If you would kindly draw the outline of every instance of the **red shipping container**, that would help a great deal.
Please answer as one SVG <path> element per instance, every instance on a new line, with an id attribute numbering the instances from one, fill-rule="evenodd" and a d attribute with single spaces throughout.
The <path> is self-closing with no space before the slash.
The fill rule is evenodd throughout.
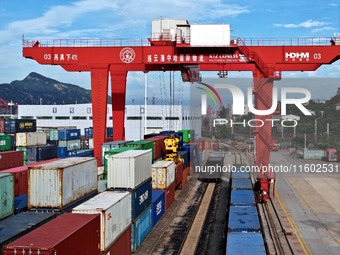
<path id="1" fill-rule="evenodd" d="M 24 154 L 23 151 L 2 151 L 4 152 L 0 152 L 0 170 L 12 168 L 16 167 L 24 165 L 23 164 L 23 158 Z"/>
<path id="2" fill-rule="evenodd" d="M 112 255 L 116 254 L 123 255 L 131 255 L 131 225 L 130 225 L 127 230 L 124 231 L 118 238 L 106 251 L 101 253 L 102 254 L 106 255 L 110 254 Z"/>
<path id="3" fill-rule="evenodd" d="M 161 190 L 164 191 L 165 191 L 165 211 L 169 208 L 175 199 L 175 191 L 176 181 L 175 181 L 165 190 Z"/>
<path id="4" fill-rule="evenodd" d="M 74 214 L 66 213 L 35 230 L 7 245 L 3 249 L 3 254 L 8 255 L 17 254 L 20 250 L 20 254 L 39 255 L 53 255 L 57 254 L 68 255 L 73 255 L 77 254 L 88 255 L 100 254 L 99 248 L 100 238 L 100 218 L 99 214 Z"/>
<path id="5" fill-rule="evenodd" d="M 50 162 L 55 161 L 60 159 L 52 159 L 46 161 L 34 163 L 29 165 L 12 168 L 0 171 L 2 173 L 13 173 L 14 175 L 14 195 L 15 197 L 23 195 L 27 193 L 28 193 L 28 167 L 36 165 Z"/>
<path id="6" fill-rule="evenodd" d="M 1 118 L 0 119 L 0 133 L 4 133 L 5 131 L 5 119 Z"/>
<path id="7" fill-rule="evenodd" d="M 192 160 L 194 161 L 189 161 L 188 163 L 188 167 L 190 170 L 188 171 L 188 175 L 191 175 L 195 173 L 196 159 Z"/>
<path id="8" fill-rule="evenodd" d="M 165 145 L 164 141 L 167 136 L 163 136 L 159 135 L 161 136 L 155 136 L 144 140 L 149 141 L 154 141 L 154 160 L 161 158 L 165 155 Z"/>
<path id="9" fill-rule="evenodd" d="M 183 189 L 185 185 L 188 181 L 188 173 L 190 170 L 190 169 L 188 166 L 183 172 L 183 177 L 180 187 L 180 189 Z"/>
<path id="10" fill-rule="evenodd" d="M 183 176 L 183 164 L 182 162 L 178 162 L 176 165 L 176 176 L 175 174 L 176 187 L 182 182 Z"/>

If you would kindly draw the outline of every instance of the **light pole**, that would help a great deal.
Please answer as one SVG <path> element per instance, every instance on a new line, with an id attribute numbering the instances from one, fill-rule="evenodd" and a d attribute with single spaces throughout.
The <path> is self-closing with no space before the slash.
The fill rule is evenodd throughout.
<path id="1" fill-rule="evenodd" d="M 323 118 L 323 111 L 321 111 L 321 117 L 320 117 L 316 119 L 315 120 L 315 143 L 317 143 L 317 121 L 322 118 Z"/>

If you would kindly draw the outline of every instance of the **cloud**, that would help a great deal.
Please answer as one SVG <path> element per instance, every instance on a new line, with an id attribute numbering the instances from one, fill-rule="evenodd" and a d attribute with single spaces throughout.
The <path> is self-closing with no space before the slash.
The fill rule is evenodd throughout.
<path id="1" fill-rule="evenodd" d="M 316 33 L 324 31 L 333 30 L 334 30 L 335 32 L 336 28 L 328 26 L 325 27 L 317 28 L 316 28 L 311 31 L 311 33 Z"/>
<path id="2" fill-rule="evenodd" d="M 329 23 L 321 21 L 314 21 L 311 19 L 307 19 L 309 20 L 300 23 L 294 24 L 293 23 L 287 24 L 278 24 L 276 23 L 272 25 L 275 27 L 293 28 L 305 28 L 320 27 L 324 26 L 328 24 L 330 24 Z"/>
<path id="3" fill-rule="evenodd" d="M 335 3 L 328 3 L 329 6 L 336 7 L 339 5 Z"/>

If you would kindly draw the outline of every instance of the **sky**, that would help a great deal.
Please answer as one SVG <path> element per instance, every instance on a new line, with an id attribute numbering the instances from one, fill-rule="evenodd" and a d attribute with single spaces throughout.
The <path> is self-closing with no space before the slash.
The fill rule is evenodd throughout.
<path id="1" fill-rule="evenodd" d="M 152 19 L 167 18 L 187 19 L 190 24 L 231 24 L 232 35 L 243 38 L 308 37 L 331 37 L 335 34 L 340 37 L 340 6 L 337 0 L 264 1 L 260 0 L 247 1 L 203 0 L 186 1 L 176 0 L 160 0 L 156 1 L 146 0 L 81 0 L 77 1 L 63 0 L 1 0 L 0 5 L 0 83 L 9 83 L 14 80 L 22 80 L 31 72 L 36 72 L 62 82 L 75 84 L 90 89 L 90 73 L 67 72 L 59 66 L 40 65 L 33 60 L 22 58 L 22 37 L 29 39 L 67 39 L 90 38 L 110 39 L 119 38 L 150 38 Z M 169 74 L 154 72 L 148 74 L 148 95 L 150 99 L 155 93 L 158 103 L 164 103 L 168 95 L 164 93 L 169 85 Z M 127 79 L 127 103 L 142 103 L 144 96 L 144 74 L 140 72 L 130 72 Z M 315 72 L 283 72 L 283 78 L 340 78 L 340 61 L 332 65 L 322 66 Z M 329 98 L 335 94 L 337 88 L 324 90 L 315 87 L 315 91 L 310 87 L 312 98 Z M 181 82 L 179 73 L 175 73 L 175 86 L 178 91 L 177 96 L 178 102 L 184 93 L 188 92 L 190 84 Z M 251 72 L 230 72 L 228 76 L 234 78 L 251 77 Z M 208 78 L 216 78 L 216 72 L 204 72 L 203 77 Z"/>

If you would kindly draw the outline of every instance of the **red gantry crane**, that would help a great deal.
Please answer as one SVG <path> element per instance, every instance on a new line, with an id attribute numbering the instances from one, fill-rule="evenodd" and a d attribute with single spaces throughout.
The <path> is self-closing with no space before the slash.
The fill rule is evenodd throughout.
<path id="1" fill-rule="evenodd" d="M 127 72 L 132 71 L 181 71 L 184 81 L 199 81 L 199 71 L 218 71 L 222 76 L 228 71 L 252 71 L 254 80 L 253 91 L 256 109 L 261 110 L 269 109 L 272 104 L 272 92 L 274 80 L 281 79 L 281 71 L 314 71 L 324 64 L 331 64 L 340 58 L 340 38 L 309 38 L 243 39 L 230 37 L 230 25 L 191 25 L 185 20 L 165 20 L 152 20 L 152 37 L 147 39 L 93 39 L 23 40 L 23 57 L 36 60 L 39 64 L 52 65 L 59 65 L 67 71 L 91 72 L 94 144 L 94 154 L 100 165 L 101 159 L 101 145 L 105 140 L 105 135 L 107 112 L 108 78 L 110 77 L 111 83 L 113 130 L 114 140 L 124 140 L 124 123 L 126 84 Z M 269 195 L 270 184 L 274 177 L 270 173 L 261 171 L 261 166 L 269 166 L 270 154 L 272 148 L 271 123 L 265 120 L 270 119 L 271 115 L 254 117 L 264 121 L 265 125 L 254 129 L 257 143 L 255 165 L 260 167 L 259 175 L 262 194 L 260 202 L 266 202 Z"/>

